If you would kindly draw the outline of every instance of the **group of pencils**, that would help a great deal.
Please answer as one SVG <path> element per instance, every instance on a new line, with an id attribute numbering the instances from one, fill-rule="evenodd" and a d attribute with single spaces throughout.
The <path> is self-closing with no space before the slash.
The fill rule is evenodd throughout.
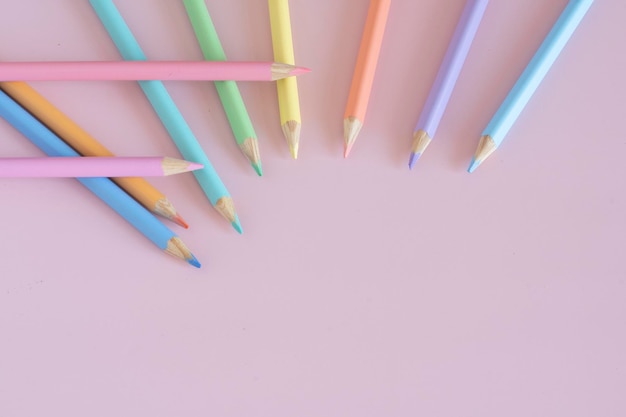
<path id="1" fill-rule="evenodd" d="M 187 224 L 167 198 L 142 177 L 170 175 L 185 172 L 192 172 L 211 205 L 241 234 L 242 228 L 230 194 L 163 84 L 163 80 L 189 80 L 214 82 L 237 144 L 258 175 L 263 175 L 257 137 L 235 81 L 276 81 L 284 130 L 293 158 L 297 157 L 300 123 L 298 100 L 294 77 L 310 70 L 294 65 L 287 0 L 269 0 L 276 62 L 235 62 L 227 60 L 204 0 L 182 0 L 206 61 L 149 61 L 112 0 L 88 0 L 124 60 L 111 62 L 0 62 L 0 115 L 46 154 L 48 158 L 7 158 L 0 161 L 0 177 L 73 177 L 77 179 L 163 251 L 200 268 L 200 263 L 179 237 L 155 216 L 161 216 L 185 228 Z M 185 160 L 163 157 L 116 157 L 109 150 L 24 82 L 41 80 L 136 80 Z"/>
<path id="2" fill-rule="evenodd" d="M 468 171 L 472 172 L 490 156 L 499 146 L 510 129 L 592 4 L 594 0 L 570 0 L 555 24 L 483 132 Z M 422 156 L 434 137 L 448 103 L 488 4 L 490 0 L 467 0 L 447 50 L 413 133 L 413 144 L 409 160 L 409 168 L 413 168 L 418 159 Z M 392 0 L 371 0 L 344 116 L 344 157 L 348 156 L 363 125 L 390 6 Z"/>
<path id="3" fill-rule="evenodd" d="M 258 175 L 263 175 L 257 136 L 235 81 L 276 81 L 281 126 L 292 157 L 297 159 L 301 126 L 297 76 L 309 70 L 295 65 L 288 0 L 268 0 L 274 62 L 235 62 L 227 60 L 204 0 L 182 0 L 205 60 L 180 62 L 149 61 L 112 0 L 88 0 L 124 60 L 117 62 L 0 62 L 0 115 L 43 151 L 49 158 L 7 158 L 0 161 L 0 177 L 75 177 L 162 250 L 200 268 L 200 263 L 177 235 L 154 216 L 161 216 L 187 229 L 187 224 L 166 197 L 141 177 L 170 175 L 185 172 L 192 172 L 211 205 L 241 234 L 242 228 L 230 194 L 163 84 L 163 80 L 210 80 L 214 82 L 237 145 Z M 185 160 L 153 157 L 125 158 L 116 156 L 23 81 L 35 80 L 136 80 Z M 471 173 L 498 147 L 594 0 L 571 0 L 483 133 L 469 168 Z M 409 164 L 411 169 L 433 139 L 488 4 L 488 0 L 467 0 L 459 21 L 415 129 Z M 344 157 L 348 156 L 363 125 L 392 0 L 371 0 L 344 115 Z"/>

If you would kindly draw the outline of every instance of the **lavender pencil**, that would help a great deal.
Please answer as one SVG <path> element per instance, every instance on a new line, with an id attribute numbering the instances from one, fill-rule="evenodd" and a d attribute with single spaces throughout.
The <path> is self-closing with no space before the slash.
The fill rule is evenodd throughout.
<path id="1" fill-rule="evenodd" d="M 489 0 L 467 0 L 467 1 L 448 48 L 415 129 L 413 136 L 414 140 L 408 168 L 412 168 L 430 143 L 435 134 L 445 110 L 474 38 L 481 21 Z"/>

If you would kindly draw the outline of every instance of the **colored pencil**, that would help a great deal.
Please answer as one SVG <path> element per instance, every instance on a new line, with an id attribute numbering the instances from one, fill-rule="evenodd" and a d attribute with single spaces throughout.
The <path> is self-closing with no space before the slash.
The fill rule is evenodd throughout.
<path id="1" fill-rule="evenodd" d="M 390 6 L 392 0 L 371 0 L 369 7 L 366 21 L 351 84 L 348 100 L 344 116 L 344 158 L 348 156 L 363 125 L 371 91 L 378 59 Z"/>
<path id="2" fill-rule="evenodd" d="M 205 169 L 194 171 L 194 176 L 212 205 L 221 215 L 227 219 L 238 232 L 243 233 L 231 196 L 190 128 L 161 81 L 138 81 L 141 88 L 184 158 L 203 164 Z M 147 60 L 145 55 L 123 18 L 111 0 L 89 0 L 91 4 L 122 56 L 126 60 Z"/>
<path id="3" fill-rule="evenodd" d="M 262 177 L 262 166 L 259 149 L 258 139 L 237 84 L 233 81 L 218 81 L 214 83 L 235 139 L 240 149 L 258 175 Z M 207 61 L 226 61 L 226 56 L 208 11 L 203 0 L 184 0 L 184 4 L 194 32 L 204 57 Z"/>
<path id="4" fill-rule="evenodd" d="M 288 78 L 277 81 L 277 89 L 281 126 L 289 147 L 293 159 L 297 159 L 298 153 L 301 128 L 301 119 L 297 80 L 293 77 Z M 293 44 L 288 0 L 269 0 L 269 9 L 271 30 L 274 58 L 286 63 L 295 64 L 295 58 Z"/>
<path id="5" fill-rule="evenodd" d="M 11 158 L 0 158 L 0 177 L 7 178 L 31 178 L 46 177 L 69 178 L 102 177 L 156 177 L 173 175 L 191 171 L 202 168 L 202 165 L 173 158 L 149 157 L 82 157 L 58 157 L 36 158 L 19 157 Z"/>
<path id="6" fill-rule="evenodd" d="M 0 62 L 0 81 L 125 81 L 148 80 L 174 80 L 193 81 L 222 80 L 253 81 L 273 81 L 306 73 L 308 69 L 282 63 L 262 62 L 239 62 L 175 61 L 115 61 L 69 62 Z"/>
<path id="7" fill-rule="evenodd" d="M 570 0 L 566 7 L 520 77 L 515 84 L 482 134 L 478 147 L 467 171 L 472 172 L 499 147 L 510 129 L 551 67 L 592 4 L 594 0 Z"/>
<path id="8" fill-rule="evenodd" d="M 200 267 L 200 263 L 181 240 L 143 207 L 107 178 L 78 178 L 79 181 L 120 215 L 163 251 L 181 259 L 196 267 Z M 40 149 L 49 156 L 78 157 L 78 153 L 71 148 L 50 130 L 4 92 L 0 90 L 0 117 L 2 117 Z"/>
<path id="9" fill-rule="evenodd" d="M 445 55 L 420 116 L 413 134 L 414 141 L 408 165 L 411 169 L 426 149 L 435 135 L 469 51 L 476 33 L 488 4 L 489 0 L 467 0 L 464 8 Z"/>
<path id="10" fill-rule="evenodd" d="M 0 82 L 0 88 L 27 110 L 80 154 L 84 156 L 92 156 L 111 157 L 115 155 L 83 129 L 26 83 L 22 82 Z M 168 219 L 183 227 L 188 228 L 187 224 L 166 196 L 144 179 L 137 177 L 113 178 L 113 181 L 147 209 L 152 212 Z"/>

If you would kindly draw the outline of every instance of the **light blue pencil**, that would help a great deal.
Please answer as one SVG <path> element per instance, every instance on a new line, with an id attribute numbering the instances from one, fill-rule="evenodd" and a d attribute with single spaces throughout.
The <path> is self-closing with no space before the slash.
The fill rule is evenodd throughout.
<path id="1" fill-rule="evenodd" d="M 94 178 L 77 178 L 80 182 L 108 205 L 163 251 L 186 261 L 197 268 L 200 264 L 194 256 L 179 238 L 148 211 L 109 179 L 96 177 Z M 40 149 L 49 156 L 66 157 L 76 157 L 81 156 L 3 91 L 0 89 L 0 117 L 2 117 Z"/>
<path id="2" fill-rule="evenodd" d="M 570 0 L 570 1 L 530 62 L 482 134 L 478 147 L 467 172 L 472 172 L 499 147 L 508 132 L 551 67 L 592 4 L 594 0 Z"/>
<path id="3" fill-rule="evenodd" d="M 193 174 L 211 203 L 232 225 L 240 234 L 242 231 L 231 196 L 196 138 L 161 81 L 139 81 L 140 86 L 174 142 L 185 159 L 205 165 L 203 169 L 194 171 Z M 124 59 L 129 60 L 147 60 L 144 53 L 121 15 L 112 0 L 89 0 L 93 8 Z"/>

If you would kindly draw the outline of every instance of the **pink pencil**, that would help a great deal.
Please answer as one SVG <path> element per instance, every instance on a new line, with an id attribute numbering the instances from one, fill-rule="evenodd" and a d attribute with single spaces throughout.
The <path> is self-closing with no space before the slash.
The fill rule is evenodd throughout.
<path id="1" fill-rule="evenodd" d="M 43 158 L 0 158 L 0 177 L 8 178 L 61 177 L 83 178 L 90 177 L 146 177 L 165 176 L 202 169 L 203 165 L 178 159 L 164 157 L 45 157 Z"/>
<path id="2" fill-rule="evenodd" d="M 272 81 L 309 72 L 308 69 L 287 64 L 267 62 L 166 61 L 109 61 L 71 62 L 0 62 L 0 81 L 95 81 L 116 80 L 120 81 L 145 80 L 157 80 L 224 81 L 228 80 L 239 81 Z"/>

